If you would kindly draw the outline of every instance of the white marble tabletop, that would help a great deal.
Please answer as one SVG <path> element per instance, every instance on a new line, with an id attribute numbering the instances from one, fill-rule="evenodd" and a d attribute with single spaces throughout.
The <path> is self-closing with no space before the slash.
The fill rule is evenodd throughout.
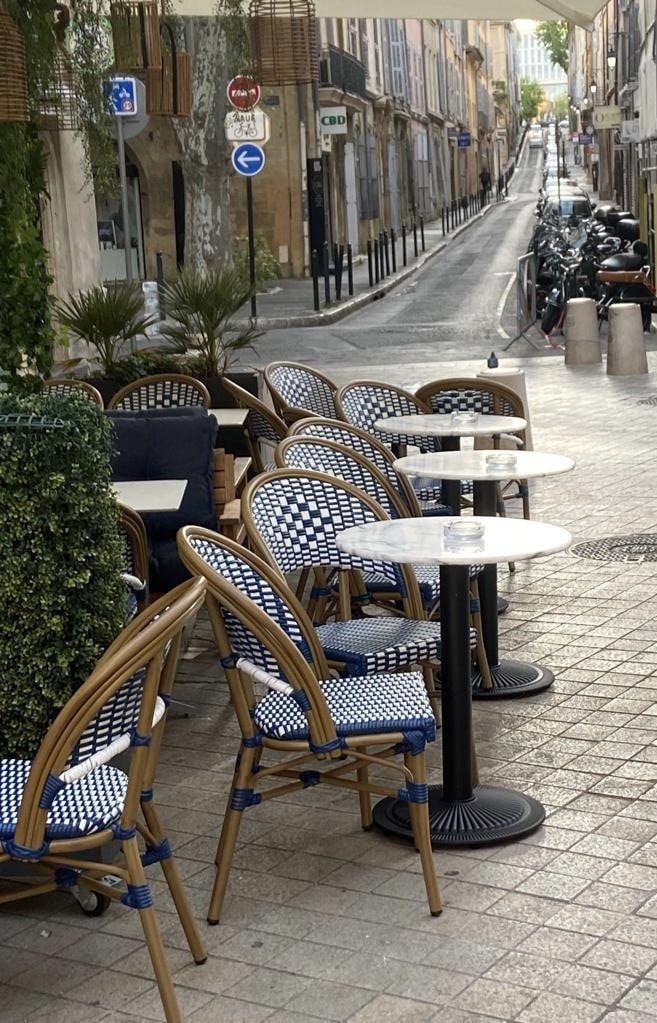
<path id="1" fill-rule="evenodd" d="M 160 480 L 145 480 L 113 482 L 112 487 L 118 500 L 131 507 L 138 512 L 167 511 L 178 510 L 181 505 L 188 481 L 184 479 L 164 479 Z"/>
<path id="2" fill-rule="evenodd" d="M 209 408 L 208 413 L 216 418 L 220 427 L 242 426 L 245 424 L 248 414 L 248 409 L 238 408 Z"/>
<path id="3" fill-rule="evenodd" d="M 510 479 L 529 479 L 565 473 L 574 468 L 574 460 L 568 456 L 531 451 L 513 451 L 469 450 L 407 455 L 396 460 L 394 464 L 395 468 L 407 475 L 440 479 L 496 481 Z M 496 455 L 501 457 L 496 465 L 494 459 Z"/>
<path id="4" fill-rule="evenodd" d="M 375 522 L 350 528 L 337 536 L 336 541 L 339 548 L 347 553 L 376 561 L 388 561 L 401 563 L 454 565 L 491 564 L 503 561 L 518 561 L 553 554 L 568 548 L 573 540 L 570 533 L 561 527 L 527 520 L 474 516 L 466 518 L 446 517 L 411 518 Z M 445 529 L 454 523 L 483 525 L 483 535 L 479 541 L 451 547 L 445 536 Z"/>
<path id="5" fill-rule="evenodd" d="M 377 420 L 374 424 L 375 429 L 385 433 L 403 436 L 469 437 L 478 436 L 492 436 L 504 433 L 513 433 L 523 430 L 527 424 L 526 420 L 520 417 L 478 414 L 475 420 L 466 421 L 450 414 L 427 413 L 398 416 L 393 416 Z"/>

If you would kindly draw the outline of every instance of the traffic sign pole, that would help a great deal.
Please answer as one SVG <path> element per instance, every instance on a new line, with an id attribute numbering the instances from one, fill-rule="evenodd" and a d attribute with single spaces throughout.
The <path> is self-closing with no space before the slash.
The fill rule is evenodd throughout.
<path id="1" fill-rule="evenodd" d="M 254 321 L 257 316 L 256 287 L 255 258 L 254 218 L 253 201 L 252 177 L 246 177 L 247 220 L 248 245 L 249 253 L 249 272 L 251 291 L 251 316 Z"/>
<path id="2" fill-rule="evenodd" d="M 122 219 L 124 238 L 124 247 L 126 274 L 126 280 L 130 283 L 133 279 L 131 236 L 129 214 L 128 191 L 126 168 L 126 161 L 124 127 L 124 121 L 122 116 L 116 116 L 118 161 L 120 182 Z"/>

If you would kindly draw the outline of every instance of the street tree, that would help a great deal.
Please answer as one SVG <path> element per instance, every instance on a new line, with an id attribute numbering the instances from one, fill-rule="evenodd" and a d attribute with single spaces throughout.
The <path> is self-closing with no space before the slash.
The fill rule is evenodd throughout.
<path id="1" fill-rule="evenodd" d="M 544 100 L 544 94 L 540 85 L 535 81 L 527 79 L 522 79 L 521 84 L 521 104 L 522 116 L 528 123 L 536 119 L 541 104 Z"/>
<path id="2" fill-rule="evenodd" d="M 567 20 L 559 21 L 545 21 L 538 23 L 534 33 L 547 52 L 552 63 L 560 67 L 564 72 L 568 73 L 568 36 L 569 28 Z"/>

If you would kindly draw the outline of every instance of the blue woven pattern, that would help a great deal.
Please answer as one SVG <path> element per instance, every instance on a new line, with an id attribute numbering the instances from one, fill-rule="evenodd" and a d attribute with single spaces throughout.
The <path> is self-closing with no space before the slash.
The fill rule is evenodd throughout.
<path id="1" fill-rule="evenodd" d="M 414 731 L 422 733 L 427 742 L 435 739 L 435 722 L 422 676 L 418 673 L 392 675 L 377 675 L 353 678 L 323 680 L 320 684 L 339 737 L 379 732 Z M 291 696 L 271 691 L 256 706 L 254 716 L 256 723 L 266 735 L 277 738 L 305 739 L 309 736 L 306 718 L 296 701 Z"/>
<path id="2" fill-rule="evenodd" d="M 440 566 L 426 565 L 413 565 L 413 570 L 416 576 L 424 608 L 431 608 L 440 598 Z M 390 591 L 390 584 L 386 577 L 375 571 L 371 573 L 364 573 L 364 579 L 367 590 L 373 593 Z M 476 565 L 470 567 L 469 574 L 471 579 L 482 571 L 482 566 Z"/>
<path id="3" fill-rule="evenodd" d="M 350 675 L 361 675 L 385 672 L 440 659 L 440 629 L 435 623 L 391 617 L 376 616 L 345 622 L 337 622 L 317 626 L 316 630 L 328 659 L 344 662 Z"/>
<path id="4" fill-rule="evenodd" d="M 304 439 L 298 443 L 291 443 L 285 450 L 285 461 L 288 466 L 322 472 L 335 476 L 361 489 L 380 504 L 391 518 L 397 518 L 398 514 L 387 493 L 373 473 L 357 459 L 350 457 L 348 452 L 344 453 L 319 443 L 314 444 Z"/>
<path id="5" fill-rule="evenodd" d="M 496 411 L 493 394 L 484 390 L 460 388 L 434 392 L 428 399 L 434 412 L 441 414 L 450 414 L 455 411 L 475 411 L 481 414 L 499 414 L 507 416 L 515 415 L 514 407 L 503 397 Z"/>
<path id="6" fill-rule="evenodd" d="M 390 461 L 381 452 L 378 447 L 368 442 L 358 434 L 351 431 L 338 421 L 311 423 L 303 430 L 303 436 L 317 436 L 353 449 L 373 463 L 376 467 L 397 490 L 399 485 L 397 475 Z M 417 493 L 418 499 L 429 501 L 441 501 L 441 485 L 439 479 L 430 487 L 425 486 Z M 422 508 L 422 514 L 445 514 L 447 510 L 442 504 L 437 510 L 435 504 L 426 510 Z"/>
<path id="7" fill-rule="evenodd" d="M 159 408 L 168 408 L 184 406 L 202 406 L 204 402 L 204 395 L 198 388 L 184 381 L 174 380 L 161 380 L 156 382 L 145 382 L 124 396 L 116 407 L 117 409 L 136 411 Z"/>
<path id="8" fill-rule="evenodd" d="M 79 781 L 66 785 L 55 797 L 48 815 L 45 836 L 47 841 L 62 838 L 81 837 L 101 830 L 120 820 L 128 781 L 127 776 L 117 769 L 109 766 L 101 766 Z M 0 849 L 4 840 L 10 840 L 14 836 L 23 791 L 30 771 L 31 763 L 25 760 L 7 759 L 0 761 Z"/>
<path id="9" fill-rule="evenodd" d="M 305 658 L 309 661 L 309 650 L 298 623 L 288 607 L 264 578 L 239 557 L 208 539 L 194 537 L 191 541 L 192 547 L 210 567 L 258 605 L 292 640 Z M 233 652 L 237 658 L 242 657 L 263 668 L 271 674 L 282 677 L 278 663 L 268 650 L 237 618 L 224 608 L 224 620 Z"/>
<path id="10" fill-rule="evenodd" d="M 348 555 L 339 550 L 335 542 L 336 536 L 347 528 L 378 520 L 373 512 L 362 503 L 358 496 L 336 488 L 329 481 L 291 476 L 266 480 L 253 492 L 250 510 L 259 533 L 283 573 L 289 573 L 305 567 L 352 568 L 366 572 L 377 572 L 406 595 L 400 568 L 392 563 L 373 562 Z"/>
<path id="11" fill-rule="evenodd" d="M 105 704 L 83 732 L 71 754 L 67 766 L 71 766 L 86 759 L 98 751 L 104 749 L 114 741 L 122 736 L 131 734 L 137 725 L 145 679 L 145 669 L 142 668 L 126 681 Z"/>
<path id="12" fill-rule="evenodd" d="M 302 368 L 295 366 L 286 365 L 276 367 L 270 371 L 270 380 L 289 406 L 306 410 L 314 414 L 334 418 L 338 417 L 332 389 L 309 369 Z"/>
<path id="13" fill-rule="evenodd" d="M 247 421 L 248 427 L 253 436 L 258 440 L 267 441 L 276 444 L 282 439 L 281 435 L 275 430 L 267 418 L 261 413 L 257 409 L 249 408 L 248 412 Z"/>
<path id="14" fill-rule="evenodd" d="M 403 435 L 384 434 L 374 429 L 374 424 L 377 420 L 395 416 L 420 414 L 424 411 L 411 398 L 380 385 L 362 384 L 355 384 L 344 389 L 341 395 L 341 402 L 347 421 L 374 435 L 387 446 L 394 444 L 411 444 L 418 447 L 421 451 L 441 451 L 440 443 L 437 438 Z"/>

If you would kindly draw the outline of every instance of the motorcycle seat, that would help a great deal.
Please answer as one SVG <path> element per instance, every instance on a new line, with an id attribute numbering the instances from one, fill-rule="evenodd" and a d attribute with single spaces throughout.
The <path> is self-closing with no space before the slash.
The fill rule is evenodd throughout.
<path id="1" fill-rule="evenodd" d="M 611 271 L 621 271 L 638 270 L 642 268 L 644 261 L 641 255 L 634 253 L 618 253 L 603 260 L 601 264 L 601 269 Z"/>

